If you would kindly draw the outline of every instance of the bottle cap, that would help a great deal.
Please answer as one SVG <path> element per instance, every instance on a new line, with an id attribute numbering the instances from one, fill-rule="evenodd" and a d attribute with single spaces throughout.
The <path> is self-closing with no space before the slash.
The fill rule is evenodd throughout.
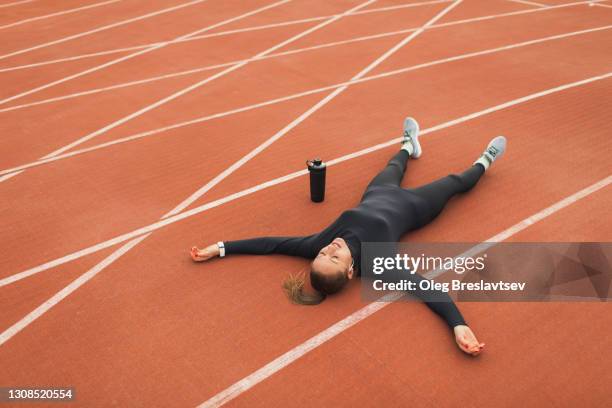
<path id="1" fill-rule="evenodd" d="M 311 160 L 306 160 L 306 163 L 309 169 L 321 169 L 327 166 L 325 164 L 320 158 L 316 158 Z"/>

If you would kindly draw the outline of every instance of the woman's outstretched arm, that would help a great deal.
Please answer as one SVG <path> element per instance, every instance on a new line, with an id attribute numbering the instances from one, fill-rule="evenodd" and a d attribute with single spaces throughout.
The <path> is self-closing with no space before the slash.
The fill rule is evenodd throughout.
<path id="1" fill-rule="evenodd" d="M 447 293 L 437 290 L 420 290 L 419 281 L 426 279 L 416 273 L 410 275 L 409 279 L 416 283 L 416 290 L 409 292 L 425 302 L 429 308 L 444 319 L 449 327 L 452 328 L 455 335 L 455 339 L 457 344 L 461 350 L 469 354 L 476 355 L 480 353 L 485 344 L 478 341 L 472 331 L 467 325 L 461 313 L 454 302 Z"/>
<path id="2" fill-rule="evenodd" d="M 223 256 L 231 254 L 249 254 L 260 255 L 276 253 L 307 258 L 313 258 L 317 251 L 313 244 L 312 235 L 304 237 L 263 237 L 221 242 L 210 245 L 202 250 L 194 246 L 191 250 L 191 256 L 194 261 L 204 261 L 217 256 Z"/>
<path id="3" fill-rule="evenodd" d="M 312 251 L 306 237 L 301 236 L 299 237 L 276 236 L 272 237 L 264 237 L 230 241 L 224 242 L 226 254 L 254 254 L 258 255 L 273 254 L 273 253 L 304 257 L 308 258 L 312 257 Z"/>

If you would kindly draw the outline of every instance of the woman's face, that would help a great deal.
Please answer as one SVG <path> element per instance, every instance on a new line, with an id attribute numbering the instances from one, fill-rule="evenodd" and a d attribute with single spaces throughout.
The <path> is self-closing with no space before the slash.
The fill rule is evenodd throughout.
<path id="1" fill-rule="evenodd" d="M 347 273 L 347 278 L 352 279 L 353 275 L 353 267 L 351 266 L 353 259 L 349 248 L 344 239 L 337 237 L 330 244 L 322 248 L 312 262 L 312 267 L 321 273 L 325 274 L 334 275 L 340 273 Z"/>

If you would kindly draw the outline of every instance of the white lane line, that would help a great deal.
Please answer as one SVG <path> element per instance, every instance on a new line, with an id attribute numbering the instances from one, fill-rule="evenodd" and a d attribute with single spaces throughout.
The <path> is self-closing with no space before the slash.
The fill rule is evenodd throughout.
<path id="1" fill-rule="evenodd" d="M 69 285 L 63 289 L 46 302 L 41 305 L 21 320 L 16 323 L 0 335 L 0 346 L 26 327 L 49 310 L 63 299 L 68 296 L 100 272 L 149 236 L 152 232 L 139 237 L 130 241 L 124 245 Z M 277 49 L 297 39 L 305 36 L 342 18 L 344 14 L 333 17 L 326 21 L 314 27 L 310 28 L 295 36 L 278 44 L 269 50 Z M 369 0 L 345 12 L 348 13 L 360 9 L 374 2 L 376 0 Z M 168 214 L 162 217 L 162 220 L 168 217 Z"/>
<path id="2" fill-rule="evenodd" d="M 14 6 L 22 4 L 29 3 L 34 1 L 36 0 L 21 0 L 23 1 L 19 1 L 11 3 L 4 4 L 0 5 L 0 8 L 2 8 Z"/>
<path id="3" fill-rule="evenodd" d="M 233 65 L 248 60 L 238 60 L 199 68 L 167 74 L 114 85 L 107 87 L 94 89 L 61 96 L 8 107 L 0 109 L 0 113 L 64 100 L 122 88 L 181 76 L 188 75 Z M 328 43 L 276 53 L 257 59 L 258 60 L 281 57 L 287 55 L 357 42 L 399 35 L 415 31 L 419 28 L 410 28 L 401 30 L 350 39 L 342 41 Z M 530 9 L 519 11 L 485 16 L 432 25 L 426 30 L 464 24 L 505 17 L 531 13 L 544 10 L 542 9 Z M 585 1 L 572 3 L 555 6 L 547 7 L 547 9 L 554 9 L 573 6 L 588 3 Z M 190 37 L 188 40 L 192 38 L 203 38 L 201 37 Z M 353 15 L 358 14 L 359 12 L 351 14 Z M 10 70 L 13 68 L 8 68 L 5 70 Z M 0 68 L 0 72 L 5 71 Z M 210 34 L 216 35 L 221 33 Z"/>
<path id="4" fill-rule="evenodd" d="M 0 334 L 0 346 L 41 316 L 92 278 L 98 273 L 136 245 L 148 237 L 151 234 L 147 234 L 131 241 L 124 245 L 118 250 L 114 252 L 98 264 L 79 277 L 54 295 L 20 320 Z"/>
<path id="5" fill-rule="evenodd" d="M 225 36 L 233 34 L 249 32 L 305 23 L 326 20 L 340 14 L 314 17 L 304 19 L 292 20 L 278 23 L 262 25 L 224 31 L 208 34 L 195 36 L 187 38 L 168 41 L 167 44 L 174 44 L 193 41 L 215 37 Z M 44 61 L 17 66 L 0 68 L 0 72 L 5 72 L 24 69 L 46 65 L 83 59 L 142 49 L 162 44 L 160 42 L 129 47 L 112 49 L 94 53 L 83 54 L 59 59 Z M 441 3 L 447 3 L 453 0 L 434 0 L 420 3 L 411 3 L 357 11 L 349 14 L 351 16 L 389 11 L 400 9 L 416 7 Z"/>
<path id="6" fill-rule="evenodd" d="M 209 408 L 221 406 L 238 396 L 314 349 L 361 321 L 380 310 L 389 304 L 382 300 L 371 303 L 355 312 L 285 353 L 246 377 L 227 388 L 209 399 L 198 406 L 200 408 Z M 387 302 L 392 301 L 394 298 L 388 297 Z"/>
<path id="7" fill-rule="evenodd" d="M 0 100 L 0 105 L 54 86 L 106 68 L 119 63 L 156 50 L 164 47 L 170 42 L 162 42 L 152 47 L 141 50 L 104 63 L 60 79 L 51 82 L 10 97 Z M 282 0 L 272 4 L 255 10 L 237 17 L 220 22 L 181 36 L 175 39 L 185 38 L 208 31 L 229 23 L 252 15 L 288 2 L 292 0 Z M 195 2 L 207 1 L 205 0 L 196 0 Z"/>
<path id="8" fill-rule="evenodd" d="M 135 118 L 140 116 L 188 93 L 204 85 L 239 69 L 248 64 L 249 60 L 233 65 L 224 70 L 180 90 L 112 123 L 73 142 L 60 148 L 42 158 L 44 159 L 56 156 L 70 149 L 96 137 Z M 345 16 L 342 14 L 327 20 L 269 48 L 264 51 L 257 54 L 254 58 L 256 59 L 264 56 L 295 41 L 336 21 Z M 377 0 L 367 0 L 367 1 L 351 9 L 353 11 L 366 6 Z M 283 4 L 289 0 L 283 0 L 265 8 L 266 9 Z M 246 13 L 251 16 L 254 12 Z M 262 11 L 260 8 L 257 12 Z"/>
<path id="9" fill-rule="evenodd" d="M 549 7 L 549 5 L 546 5 L 539 3 L 529 1 L 521 0 L 506 0 L 512 2 L 517 3 L 534 6 L 539 7 Z"/>
<path id="10" fill-rule="evenodd" d="M 0 60 L 4 59 L 54 45 L 69 41 L 103 31 L 142 20 L 162 14 L 170 12 L 202 2 L 207 0 L 192 0 L 192 1 L 143 15 L 100 27 L 94 29 L 69 36 L 59 39 L 37 45 L 29 48 L 16 51 L 0 56 Z"/>
<path id="11" fill-rule="evenodd" d="M 134 50 L 138 50 L 162 44 L 162 42 L 155 42 L 157 43 L 152 43 L 141 46 L 126 47 L 92 53 L 82 54 L 75 56 L 43 61 L 14 66 L 11 66 L 0 68 L 0 73 L 26 69 L 61 63 L 102 56 L 120 53 Z M 172 44 L 177 43 L 176 41 L 171 41 Z M 183 40 L 185 41 L 191 41 L 190 40 Z"/>
<path id="12" fill-rule="evenodd" d="M 157 135 L 172 130 L 252 110 L 331 90 L 344 86 L 349 86 L 405 73 L 420 69 L 455 61 L 536 44 L 604 30 L 612 29 L 612 25 L 556 35 L 481 51 L 464 54 L 387 72 L 325 87 L 310 90 L 226 111 L 202 117 L 156 129 L 139 133 L 82 149 L 76 150 L 46 159 L 40 160 L 0 171 L 0 176 L 6 176 L 19 171 L 98 150 L 119 144 Z M 1 183 L 4 177 L 0 177 Z"/>
<path id="13" fill-rule="evenodd" d="M 612 8 L 612 5 L 598 3 L 592 2 L 590 2 L 589 5 L 592 6 L 596 6 L 608 8 Z"/>
<path id="14" fill-rule="evenodd" d="M 297 126 L 348 88 L 347 84 L 336 89 L 329 94 L 301 115 L 275 134 L 225 170 L 195 192 L 171 211 L 163 218 L 168 217 L 178 214 L 190 205 L 208 191 L 241 167 L 258 154 Z M 423 32 L 425 28 L 433 24 L 462 2 L 462 0 L 457 0 L 437 14 L 419 29 L 403 39 L 357 74 L 350 80 L 357 80 L 363 77 Z"/>
<path id="15" fill-rule="evenodd" d="M 4 175 L 0 177 L 0 183 L 10 179 L 19 174 L 21 173 L 19 172 L 15 173 L 13 173 Z"/>
<path id="16" fill-rule="evenodd" d="M 25 19 L 1 26 L 0 25 L 0 30 L 21 25 L 28 23 L 58 16 L 70 14 L 89 9 L 95 8 L 114 3 L 124 0 L 109 0 L 107 1 L 101 2 L 62 11 L 40 16 Z"/>
<path id="17" fill-rule="evenodd" d="M 398 293 L 381 299 L 367 305 L 290 350 L 254 372 L 215 395 L 198 406 L 200 408 L 211 408 L 221 406 L 235 398 L 316 348 L 363 320 L 387 306 L 395 299 L 401 297 Z M 497 243 L 507 239 L 530 226 L 607 186 L 612 182 L 612 174 L 580 191 L 536 213 L 483 242 L 488 243 Z M 430 280 L 432 277 L 425 275 Z"/>
<path id="18" fill-rule="evenodd" d="M 157 230 L 208 210 L 276 185 L 280 184 L 301 176 L 308 174 L 308 170 L 301 170 L 240 191 L 180 213 L 108 240 L 99 243 L 7 277 L 0 279 L 0 288 L 31 276 L 118 244 Z M 570 83 L 543 91 L 532 94 L 445 122 L 428 129 L 422 130 L 421 134 L 424 135 L 450 127 L 523 103 L 552 94 L 612 77 L 612 72 L 603 75 L 592 77 L 579 81 Z M 330 166 L 386 148 L 399 142 L 401 138 L 394 138 L 389 141 L 328 161 L 328 165 Z"/>

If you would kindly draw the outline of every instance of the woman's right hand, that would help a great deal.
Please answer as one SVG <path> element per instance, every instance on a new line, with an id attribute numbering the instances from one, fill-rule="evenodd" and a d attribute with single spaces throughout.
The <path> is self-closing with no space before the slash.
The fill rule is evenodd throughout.
<path id="1" fill-rule="evenodd" d="M 200 262 L 208 260 L 219 255 L 220 251 L 217 244 L 213 244 L 203 249 L 200 249 L 195 246 L 191 248 L 190 253 L 192 260 L 196 262 Z"/>

